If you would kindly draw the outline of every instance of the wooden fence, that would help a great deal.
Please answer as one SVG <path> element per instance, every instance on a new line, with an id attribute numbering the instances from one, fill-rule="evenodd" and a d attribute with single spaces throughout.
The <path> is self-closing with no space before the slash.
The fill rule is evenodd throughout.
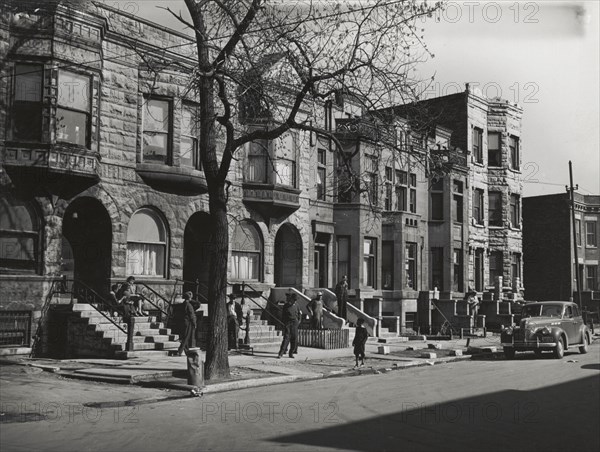
<path id="1" fill-rule="evenodd" d="M 298 345 L 300 346 L 327 349 L 336 349 L 349 347 L 349 329 L 325 329 L 321 330 L 309 329 L 298 329 Z"/>

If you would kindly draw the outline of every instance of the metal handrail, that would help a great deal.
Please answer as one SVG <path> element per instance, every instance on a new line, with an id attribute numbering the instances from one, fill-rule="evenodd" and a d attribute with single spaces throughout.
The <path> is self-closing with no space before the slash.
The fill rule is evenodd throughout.
<path id="1" fill-rule="evenodd" d="M 451 331 L 454 330 L 456 331 L 457 329 L 452 323 L 444 314 L 441 309 L 437 306 L 437 304 L 433 299 L 432 302 L 433 305 L 448 324 L 450 327 Z"/>
<path id="2" fill-rule="evenodd" d="M 93 297 L 92 302 L 87 303 L 119 329 L 127 335 L 127 329 L 123 328 L 119 322 L 114 321 L 114 319 L 96 306 L 94 303 L 98 304 L 107 309 L 114 310 L 114 306 L 108 302 L 100 295 L 93 289 L 83 282 L 79 280 L 74 279 L 71 291 L 72 295 L 78 295 L 77 289 L 79 288 L 76 286 L 81 286 L 84 291 L 84 295 L 87 299 L 88 293 L 92 294 Z"/>
<path id="3" fill-rule="evenodd" d="M 51 284 L 50 289 L 48 293 L 45 298 L 40 317 L 37 323 L 36 331 L 34 336 L 33 336 L 30 356 L 35 356 L 37 353 L 41 342 L 41 338 L 43 326 L 44 321 L 49 309 L 52 299 L 56 293 L 62 293 L 57 290 L 57 283 L 61 283 L 61 288 L 66 284 L 66 280 L 64 277 L 60 279 L 54 279 Z M 66 286 L 65 289 L 66 292 Z"/>
<path id="4" fill-rule="evenodd" d="M 164 301 L 168 306 L 168 311 L 172 311 L 172 303 L 166 298 L 158 292 L 151 287 L 144 283 L 137 283 L 136 281 L 136 285 L 140 285 L 144 287 L 150 291 L 155 295 Z M 135 294 L 139 296 L 144 300 L 148 302 L 158 310 L 165 316 L 164 322 L 166 323 L 169 317 L 169 313 L 165 311 L 159 306 L 154 303 L 151 299 L 140 293 Z"/>
<path id="5" fill-rule="evenodd" d="M 199 288 L 201 286 L 208 288 L 205 284 L 200 282 L 199 280 L 193 281 L 186 280 L 178 278 L 175 278 L 175 286 L 173 287 L 177 288 L 178 283 L 181 282 L 185 284 L 191 284 L 195 285 L 196 289 L 195 294 L 196 298 L 202 297 L 200 298 L 204 299 L 204 303 L 208 303 L 208 298 L 202 294 L 200 293 Z M 175 293 L 175 288 L 174 290 L 172 298 L 173 300 Z"/>
<path id="6" fill-rule="evenodd" d="M 278 323 L 282 326 L 285 324 L 280 320 L 273 314 L 257 303 L 254 299 L 250 298 L 251 301 L 259 307 L 262 311 L 266 313 L 270 316 Z M 242 282 L 242 300 L 245 300 L 245 290 L 244 290 L 246 286 L 255 292 L 260 292 L 246 282 Z M 271 305 L 277 308 L 279 307 L 267 298 L 261 293 L 260 298 L 264 299 L 267 303 L 267 305 Z M 227 284 L 233 285 L 231 282 Z"/>

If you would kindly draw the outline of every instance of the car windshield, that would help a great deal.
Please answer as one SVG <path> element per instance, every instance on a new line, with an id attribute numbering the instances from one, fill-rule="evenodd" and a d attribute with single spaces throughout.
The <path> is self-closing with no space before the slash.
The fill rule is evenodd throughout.
<path id="1" fill-rule="evenodd" d="M 528 305 L 523 308 L 522 317 L 537 317 L 541 316 L 560 317 L 562 313 L 562 305 L 546 304 L 541 304 L 537 305 Z"/>

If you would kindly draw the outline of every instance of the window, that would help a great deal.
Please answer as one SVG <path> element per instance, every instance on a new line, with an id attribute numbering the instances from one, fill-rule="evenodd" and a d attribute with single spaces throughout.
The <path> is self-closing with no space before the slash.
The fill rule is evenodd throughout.
<path id="1" fill-rule="evenodd" d="M 483 291 L 484 289 L 483 280 L 484 282 L 484 250 L 480 248 L 475 250 L 474 267 L 475 289 L 477 291 Z"/>
<path id="2" fill-rule="evenodd" d="M 184 105 L 183 110 L 180 151 L 180 162 L 181 166 L 185 166 L 200 170 L 201 168 L 201 161 L 199 153 L 198 141 L 199 129 L 199 123 L 198 108 L 194 106 Z"/>
<path id="3" fill-rule="evenodd" d="M 490 285 L 496 285 L 496 277 L 503 277 L 503 253 L 500 251 L 491 251 L 489 259 L 489 271 Z"/>
<path id="4" fill-rule="evenodd" d="M 326 200 L 326 150 L 323 148 L 318 148 L 317 155 L 317 200 Z"/>
<path id="5" fill-rule="evenodd" d="M 254 225 L 248 221 L 242 221 L 237 224 L 233 235 L 231 247 L 232 249 L 232 259 L 231 278 L 236 280 L 259 281 L 261 276 L 262 260 L 262 241 L 260 233 Z"/>
<path id="6" fill-rule="evenodd" d="M 484 197 L 484 189 L 474 189 L 473 194 L 473 218 L 476 224 L 483 225 L 484 223 L 484 217 L 483 213 L 484 203 L 483 199 Z"/>
<path id="7" fill-rule="evenodd" d="M 392 290 L 394 287 L 394 241 L 384 241 L 382 244 L 382 279 L 383 289 Z"/>
<path id="8" fill-rule="evenodd" d="M 367 157 L 367 173 L 365 179 L 366 187 L 367 185 L 369 199 L 372 206 L 378 206 L 379 197 L 378 188 L 378 159 L 375 157 Z"/>
<path id="9" fill-rule="evenodd" d="M 490 191 L 488 195 L 488 208 L 489 226 L 502 226 L 502 192 L 494 192 Z"/>
<path id="10" fill-rule="evenodd" d="M 376 289 L 376 239 L 372 238 L 365 238 L 363 244 L 363 283 L 365 287 Z"/>
<path id="11" fill-rule="evenodd" d="M 354 181 L 352 176 L 346 166 L 352 167 L 350 154 L 346 154 L 345 161 L 343 157 L 338 155 L 338 161 L 337 172 L 338 176 L 337 189 L 337 194 L 338 202 L 343 203 L 348 203 L 352 202 L 354 194 Z"/>
<path id="12" fill-rule="evenodd" d="M 42 65 L 24 64 L 16 64 L 15 71 L 12 113 L 12 136 L 14 140 L 41 141 L 42 137 L 42 119 L 43 97 L 42 92 L 44 71 Z"/>
<path id="13" fill-rule="evenodd" d="M 417 250 L 417 244 L 415 243 L 407 242 L 405 249 L 405 287 L 417 290 L 417 274 L 416 272 L 417 268 L 416 264 Z"/>
<path id="14" fill-rule="evenodd" d="M 474 159 L 478 163 L 483 163 L 483 159 L 482 140 L 483 130 L 474 126 L 472 133 L 472 151 Z"/>
<path id="15" fill-rule="evenodd" d="M 597 272 L 598 268 L 596 265 L 587 265 L 586 268 L 586 284 L 587 290 L 594 291 L 598 290 L 598 276 Z"/>
<path id="16" fill-rule="evenodd" d="M 497 132 L 488 132 L 488 166 L 493 166 L 497 167 L 501 166 L 501 134 Z"/>
<path id="17" fill-rule="evenodd" d="M 348 284 L 350 284 L 350 238 L 343 236 L 339 236 L 337 240 L 337 269 L 338 271 L 337 280 L 340 281 L 342 280 L 343 276 L 347 276 Z"/>
<path id="18" fill-rule="evenodd" d="M 249 143 L 248 160 L 248 166 L 245 181 L 254 182 L 267 183 L 267 178 L 268 152 L 268 141 L 263 139 L 255 140 Z"/>
<path id="19" fill-rule="evenodd" d="M 167 100 L 148 99 L 147 98 L 143 108 L 143 161 L 153 163 L 170 164 L 170 131 L 171 121 L 170 104 Z"/>
<path id="20" fill-rule="evenodd" d="M 521 257 L 520 253 L 513 253 L 511 257 L 511 285 L 514 284 L 515 278 L 521 278 Z"/>
<path id="21" fill-rule="evenodd" d="M 166 229 L 164 223 L 160 216 L 153 210 L 149 208 L 142 208 L 133 215 L 130 220 L 127 231 L 127 253 L 126 266 L 128 275 L 134 275 L 160 277 L 166 277 L 166 260 L 167 238 Z"/>
<path id="22" fill-rule="evenodd" d="M 510 136 L 509 139 L 510 163 L 512 169 L 516 170 L 520 170 L 520 158 L 519 141 L 519 137 Z"/>
<path id="23" fill-rule="evenodd" d="M 519 195 L 511 194 L 510 199 L 510 213 L 511 227 L 516 228 L 520 228 L 520 199 Z"/>
<path id="24" fill-rule="evenodd" d="M 393 202 L 392 196 L 393 186 L 393 168 L 385 166 L 385 190 L 384 209 L 387 211 L 391 211 Z"/>
<path id="25" fill-rule="evenodd" d="M 586 246 L 589 247 L 595 247 L 597 246 L 596 223 L 595 221 L 586 221 Z"/>
<path id="26" fill-rule="evenodd" d="M 405 171 L 395 170 L 395 183 L 396 185 L 395 190 L 396 200 L 395 211 L 407 211 L 407 193 L 408 177 L 408 173 Z"/>
<path id="27" fill-rule="evenodd" d="M 417 181 L 416 174 L 412 173 L 410 174 L 410 178 L 409 205 L 409 211 L 412 213 L 416 213 L 416 201 L 417 203 L 416 189 Z"/>
<path id="28" fill-rule="evenodd" d="M 577 219 L 574 221 L 576 222 L 575 226 L 576 232 L 576 238 L 577 246 L 581 246 L 581 220 Z"/>
<path id="29" fill-rule="evenodd" d="M 464 292 L 463 261 L 463 253 L 462 249 L 454 249 L 453 254 L 453 263 L 454 269 L 453 290 L 459 292 Z"/>
<path id="30" fill-rule="evenodd" d="M 432 184 L 430 191 L 430 220 L 435 221 L 444 221 L 444 213 L 443 190 L 443 179 L 437 181 Z"/>
<path id="31" fill-rule="evenodd" d="M 89 147 L 90 143 L 91 117 L 91 104 L 90 77 L 61 69 L 58 73 L 58 92 L 56 122 L 57 122 L 57 141 L 59 141 Z"/>
<path id="32" fill-rule="evenodd" d="M 444 264 L 444 251 L 442 247 L 432 247 L 430 251 L 431 257 L 431 278 L 430 285 L 432 289 L 435 288 L 439 290 L 444 290 L 444 280 L 443 276 Z"/>
<path id="33" fill-rule="evenodd" d="M 292 187 L 296 187 L 296 163 L 295 161 L 283 158 L 278 158 L 275 163 L 276 178 L 277 184 L 284 185 Z"/>
<path id="34" fill-rule="evenodd" d="M 0 198 L 0 273 L 15 272 L 33 273 L 40 271 L 41 255 L 40 241 L 41 225 L 39 217 L 31 203 L 21 201 L 3 194 Z"/>
<path id="35" fill-rule="evenodd" d="M 460 181 L 454 180 L 453 185 L 453 200 L 452 213 L 453 221 L 457 223 L 463 223 L 463 183 Z"/>

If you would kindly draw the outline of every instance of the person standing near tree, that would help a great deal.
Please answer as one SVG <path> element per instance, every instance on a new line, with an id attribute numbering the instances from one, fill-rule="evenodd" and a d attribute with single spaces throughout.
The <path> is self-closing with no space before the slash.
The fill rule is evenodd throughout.
<path id="1" fill-rule="evenodd" d="M 288 294 L 288 298 L 282 312 L 282 321 L 284 325 L 283 339 L 278 356 L 278 359 L 282 357 L 289 344 L 289 357 L 294 359 L 294 355 L 298 353 L 297 337 L 298 331 L 298 327 L 302 314 L 301 310 L 296 303 L 296 293 L 292 293 Z"/>
<path id="2" fill-rule="evenodd" d="M 192 292 L 186 292 L 183 297 L 184 323 L 184 330 L 183 335 L 181 338 L 181 344 L 177 353 L 180 357 L 184 351 L 187 354 L 190 348 L 195 346 L 196 317 L 196 313 L 191 301 L 193 296 Z"/>
<path id="3" fill-rule="evenodd" d="M 338 307 L 337 311 L 339 316 L 345 320 L 347 319 L 347 308 L 348 288 L 348 284 L 347 277 L 348 276 L 344 275 L 341 281 L 338 282 L 335 289 Z"/>

